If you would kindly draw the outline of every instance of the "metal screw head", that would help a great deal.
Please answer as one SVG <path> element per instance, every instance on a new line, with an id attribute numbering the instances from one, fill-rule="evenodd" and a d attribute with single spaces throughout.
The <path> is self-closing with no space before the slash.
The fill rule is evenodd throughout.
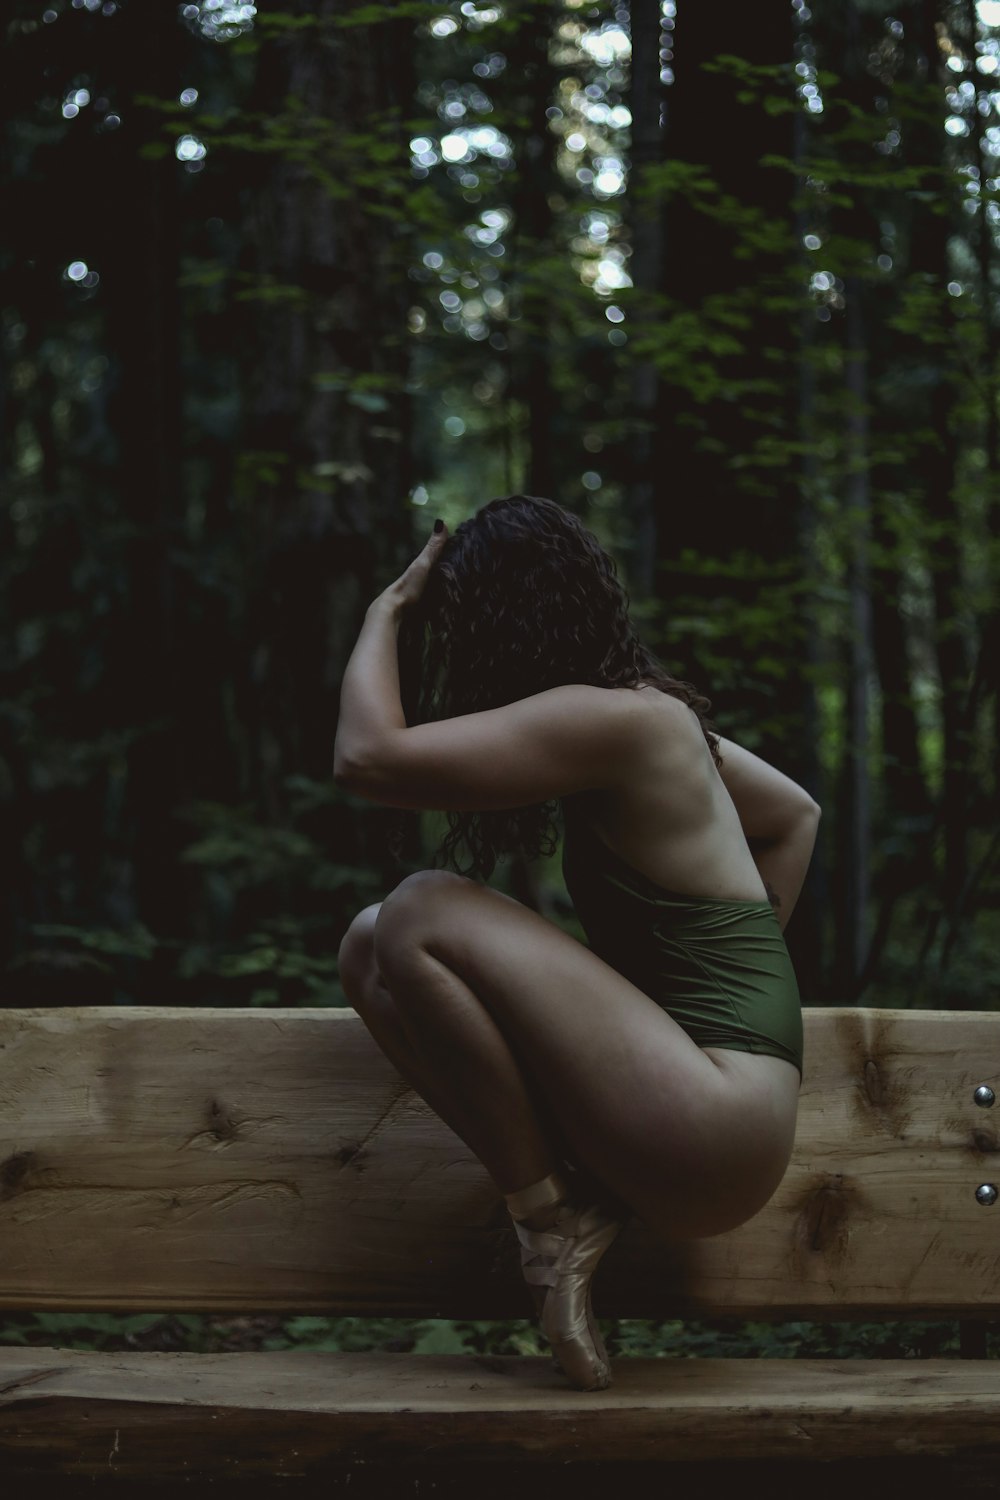
<path id="1" fill-rule="evenodd" d="M 997 1201 L 998 1195 L 998 1191 L 995 1185 L 988 1183 L 979 1186 L 976 1190 L 976 1199 L 979 1204 L 985 1206 L 991 1206 Z"/>
<path id="2" fill-rule="evenodd" d="M 993 1106 L 995 1102 L 995 1094 L 992 1088 L 984 1084 L 976 1088 L 974 1092 L 974 1101 L 977 1106 L 984 1108 L 989 1108 Z"/>

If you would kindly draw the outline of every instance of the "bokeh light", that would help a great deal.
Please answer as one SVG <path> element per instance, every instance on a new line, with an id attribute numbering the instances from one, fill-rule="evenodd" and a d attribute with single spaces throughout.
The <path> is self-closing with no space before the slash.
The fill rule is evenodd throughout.
<path id="1" fill-rule="evenodd" d="M 443 136 L 440 143 L 441 154 L 444 160 L 451 162 L 461 161 L 470 155 L 469 146 L 465 136 L 456 133 Z"/>
<path id="2" fill-rule="evenodd" d="M 185 162 L 197 162 L 203 160 L 207 153 L 206 148 L 202 142 L 192 135 L 186 134 L 177 141 L 175 148 L 175 154 L 178 160 Z"/>
<path id="3" fill-rule="evenodd" d="M 579 45 L 594 61 L 604 66 L 608 66 L 628 58 L 631 53 L 631 46 L 628 34 L 618 25 L 613 23 L 600 29 L 584 33 L 579 39 Z"/>
<path id="4" fill-rule="evenodd" d="M 90 90 L 84 88 L 77 88 L 69 91 L 62 104 L 62 115 L 68 119 L 74 118 L 79 114 L 81 109 L 87 106 L 91 100 Z"/>
<path id="5" fill-rule="evenodd" d="M 184 5 L 181 12 L 182 16 L 207 39 L 223 42 L 235 39 L 252 30 L 257 7 L 251 3 L 232 4 L 227 0 L 201 0 L 198 4 L 192 3 Z"/>

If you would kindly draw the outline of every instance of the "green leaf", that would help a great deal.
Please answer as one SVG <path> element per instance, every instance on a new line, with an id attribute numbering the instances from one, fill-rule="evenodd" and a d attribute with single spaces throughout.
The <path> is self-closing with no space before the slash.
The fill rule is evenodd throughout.
<path id="1" fill-rule="evenodd" d="M 312 1316 L 296 1316 L 289 1320 L 285 1326 L 288 1335 L 295 1340 L 303 1340 L 314 1334 L 319 1334 L 326 1336 L 330 1333 L 332 1320 L 326 1317 Z"/>
<path id="2" fill-rule="evenodd" d="M 382 396 L 376 393 L 360 391 L 351 391 L 347 397 L 348 403 L 370 413 L 382 412 L 389 409 L 390 403 Z"/>
<path id="3" fill-rule="evenodd" d="M 282 13 L 270 13 L 259 9 L 254 19 L 254 25 L 262 30 L 281 31 L 300 31 L 317 27 L 321 24 L 320 18 L 315 15 L 292 16 Z"/>
<path id="4" fill-rule="evenodd" d="M 414 1354 L 446 1354 L 470 1352 L 468 1336 L 453 1322 L 441 1320 L 428 1323 L 415 1342 L 413 1350 Z"/>

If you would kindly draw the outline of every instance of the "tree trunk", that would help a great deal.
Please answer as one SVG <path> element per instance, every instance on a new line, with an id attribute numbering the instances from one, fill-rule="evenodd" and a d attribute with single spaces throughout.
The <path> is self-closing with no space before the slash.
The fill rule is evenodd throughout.
<path id="1" fill-rule="evenodd" d="M 513 11 L 518 25 L 507 46 L 507 70 L 519 85 L 511 132 L 516 172 L 512 202 L 514 221 L 509 251 L 513 309 L 511 327 L 511 382 L 507 397 L 525 421 L 525 493 L 557 498 L 562 490 L 557 437 L 558 398 L 551 344 L 550 304 L 542 261 L 554 252 L 551 198 L 558 188 L 555 166 L 556 141 L 545 113 L 554 98 L 555 74 L 549 58 L 553 8 L 544 0 L 527 0 Z"/>
<path id="2" fill-rule="evenodd" d="M 941 874 L 941 905 L 946 913 L 953 911 L 966 879 L 967 805 L 966 759 L 969 753 L 967 706 L 971 663 L 962 624 L 963 590 L 959 550 L 959 520 L 954 501 L 958 441 L 953 426 L 953 408 L 959 395 L 955 357 L 948 343 L 952 319 L 945 284 L 951 279 L 948 247 L 952 216 L 933 210 L 941 205 L 917 201 L 911 235 L 911 270 L 934 284 L 940 310 L 940 329 L 945 341 L 937 346 L 938 370 L 923 413 L 927 436 L 917 472 L 928 533 L 926 555 L 931 575 L 934 603 L 934 644 L 941 691 L 943 767 L 939 817 L 943 832 L 943 864 Z M 943 71 L 937 33 L 939 7 L 935 0 L 922 0 L 920 46 L 927 83 L 939 85 L 940 114 L 933 118 L 927 110 L 914 125 L 914 149 L 917 160 L 942 161 L 945 153 Z"/>
<path id="3" fill-rule="evenodd" d="M 800 757 L 805 788 L 821 803 L 824 796 L 820 759 L 820 722 L 816 689 L 822 666 L 820 630 L 813 601 L 822 570 L 819 553 L 817 499 L 820 487 L 820 465 L 818 457 L 819 413 L 816 368 L 816 318 L 813 304 L 804 298 L 799 318 L 799 345 L 797 365 L 797 432 L 801 448 L 801 493 L 797 539 L 807 591 L 803 598 L 802 623 L 806 669 L 801 679 L 803 740 Z M 826 916 L 830 908 L 826 839 L 819 837 L 795 914 L 785 934 L 802 993 L 815 1002 L 824 997 Z M 809 146 L 809 130 L 805 112 L 796 114 L 794 139 L 796 163 L 802 170 Z M 801 206 L 795 216 L 796 240 L 801 246 L 809 225 Z M 804 283 L 808 272 L 804 263 L 799 270 Z"/>
<path id="4" fill-rule="evenodd" d="M 870 689 L 873 663 L 870 600 L 871 506 L 869 468 L 869 443 L 868 348 L 863 286 L 858 278 L 846 279 L 846 324 L 845 376 L 848 404 L 845 425 L 846 479 L 844 497 L 847 520 L 849 616 L 847 697 L 846 708 L 845 793 L 843 805 L 844 907 L 838 958 L 845 985 L 845 998 L 853 1001 L 868 952 L 871 870 Z"/>
<path id="5" fill-rule="evenodd" d="M 800 488 L 796 444 L 798 413 L 794 368 L 798 345 L 795 293 L 788 283 L 794 229 L 791 174 L 761 161 L 772 152 L 788 161 L 794 154 L 793 116 L 740 100 L 747 85 L 727 63 L 711 73 L 706 69 L 722 51 L 753 67 L 792 66 L 792 10 L 781 0 L 764 4 L 726 8 L 724 27 L 714 7 L 692 3 L 678 6 L 673 83 L 667 91 L 666 155 L 671 169 L 694 163 L 694 183 L 671 187 L 666 206 L 661 292 L 669 307 L 654 358 L 661 374 L 653 439 L 658 590 L 670 600 L 662 650 L 677 671 L 705 680 L 726 728 L 800 778 L 806 775 L 802 713 L 799 523 Z M 791 88 L 784 76 L 761 85 L 764 93 L 783 93 Z M 675 318 L 683 336 L 675 353 L 672 324 Z M 711 340 L 721 337 L 728 347 L 711 353 Z"/>
<path id="6" fill-rule="evenodd" d="M 640 198 L 647 169 L 664 161 L 666 89 L 661 79 L 662 16 L 658 0 L 633 0 L 631 7 L 631 57 L 629 107 L 632 118 L 630 184 L 627 206 L 632 247 L 630 274 L 635 291 L 632 306 L 641 318 L 644 297 L 654 305 L 662 284 L 665 249 L 665 226 L 663 202 L 655 197 L 644 203 Z M 640 594 L 651 594 L 655 580 L 656 538 L 655 499 L 657 489 L 655 432 L 659 401 L 659 383 L 655 360 L 645 357 L 636 359 L 631 368 L 631 402 L 633 418 L 626 459 L 626 507 L 631 523 L 630 582 Z"/>
<path id="7" fill-rule="evenodd" d="M 280 106 L 293 110 L 312 151 L 258 156 L 259 182 L 246 194 L 244 267 L 253 285 L 243 322 L 244 432 L 238 463 L 237 502 L 245 546 L 248 595 L 244 666 L 238 675 L 237 712 L 248 733 L 250 792 L 267 819 L 283 820 L 286 798 L 283 779 L 294 772 L 323 782 L 331 776 L 335 723 L 335 693 L 368 601 L 400 570 L 415 545 L 408 506 L 410 407 L 407 392 L 408 235 L 402 210 L 393 233 L 383 215 L 393 191 L 404 195 L 409 171 L 401 119 L 411 107 L 413 87 L 413 27 L 405 18 L 345 29 L 332 24 L 345 15 L 343 0 L 296 0 L 294 15 L 317 17 L 318 27 L 281 33 L 262 48 L 250 114 L 270 115 Z M 388 167 L 356 156 L 385 141 L 396 143 L 399 155 Z M 354 137 L 347 179 L 325 143 Z M 354 820 L 344 819 L 345 859 L 359 854 Z M 387 875 L 392 866 L 384 849 L 379 856 Z"/>
<path id="8" fill-rule="evenodd" d="M 135 97 L 123 117 L 116 232 L 105 239 L 108 264 L 101 268 L 108 308 L 107 345 L 118 354 L 108 418 L 118 442 L 118 464 L 114 481 L 127 534 L 127 604 L 109 675 L 127 727 L 137 730 L 128 750 L 128 816 L 135 916 L 159 936 L 178 936 L 185 924 L 184 872 L 178 861 L 182 834 L 173 812 L 184 788 L 179 736 L 185 690 L 175 650 L 176 628 L 175 577 L 171 554 L 183 532 L 180 349 L 178 161 L 162 132 L 162 116 Z M 129 56 L 136 94 L 175 101 L 183 82 L 181 64 L 187 42 L 183 25 L 169 6 L 125 7 L 115 19 L 121 51 Z M 166 973 L 154 975 L 148 1003 L 165 1004 L 170 994 L 156 992 L 157 983 L 168 984 Z"/>

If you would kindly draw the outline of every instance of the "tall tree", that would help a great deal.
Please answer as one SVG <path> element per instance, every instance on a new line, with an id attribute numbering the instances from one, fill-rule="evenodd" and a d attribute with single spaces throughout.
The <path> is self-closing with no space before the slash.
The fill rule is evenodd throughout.
<path id="1" fill-rule="evenodd" d="M 943 40 L 955 19 L 953 8 L 936 0 L 921 0 L 916 19 L 918 76 L 925 82 L 925 103 L 912 122 L 910 134 L 916 160 L 938 164 L 937 193 L 916 199 L 910 226 L 909 269 L 912 299 L 925 309 L 917 339 L 926 376 L 918 396 L 920 446 L 913 475 L 925 522 L 927 560 L 934 602 L 934 647 L 940 684 L 943 749 L 939 820 L 943 833 L 941 903 L 950 911 L 965 881 L 968 822 L 965 766 L 968 753 L 967 693 L 971 662 L 964 628 L 963 585 L 959 540 L 960 518 L 956 509 L 958 449 L 957 407 L 962 379 L 955 343 L 955 321 L 947 286 L 952 280 L 949 244 L 953 221 L 950 154 L 944 124 L 946 112 Z"/>
<path id="2" fill-rule="evenodd" d="M 660 58 L 666 33 L 660 0 L 633 0 L 630 9 L 631 53 L 629 104 L 631 119 L 629 226 L 632 248 L 630 275 L 635 290 L 634 305 L 656 304 L 662 285 L 666 252 L 666 224 L 662 195 L 645 188 L 664 164 L 666 95 L 664 62 Z M 631 427 L 626 458 L 626 503 L 633 531 L 631 542 L 631 573 L 636 589 L 650 595 L 655 583 L 656 539 L 657 457 L 661 456 L 661 444 L 655 435 L 659 403 L 657 364 L 650 353 L 631 362 Z"/>
<path id="3" fill-rule="evenodd" d="M 556 74 L 550 59 L 553 7 L 545 0 L 526 0 L 514 10 L 515 28 L 507 43 L 507 69 L 516 93 L 513 103 L 511 135 L 515 175 L 512 202 L 514 220 L 509 242 L 512 312 L 516 321 L 511 329 L 511 377 L 508 396 L 525 423 L 525 492 L 548 497 L 558 492 L 562 473 L 558 460 L 557 432 L 558 402 L 553 363 L 550 282 L 557 253 L 553 238 L 553 199 L 558 187 L 555 168 L 556 138 L 546 113 L 553 105 Z"/>
<path id="4" fill-rule="evenodd" d="M 332 0 L 300 0 L 285 13 L 300 25 L 276 27 L 261 51 L 249 113 L 265 142 L 285 148 L 256 156 L 258 179 L 245 195 L 242 363 L 246 384 L 237 502 L 250 586 L 239 701 L 252 726 L 253 792 L 272 817 L 282 808 L 281 780 L 293 770 L 321 780 L 330 775 L 336 691 L 364 606 L 404 558 L 410 544 L 408 351 L 406 337 L 408 241 L 404 205 L 408 159 L 403 119 L 413 104 L 412 23 L 388 18 L 363 29 L 350 23 L 359 6 Z"/>
<path id="5" fill-rule="evenodd" d="M 126 559 L 127 595 L 106 688 L 135 730 L 128 752 L 128 799 L 135 910 L 152 930 L 176 938 L 185 924 L 184 891 L 177 860 L 184 839 L 173 810 L 190 789 L 180 751 L 185 686 L 177 655 L 176 548 L 183 534 L 179 268 L 179 167 L 170 143 L 163 139 L 162 116 L 147 100 L 176 100 L 182 85 L 182 61 L 191 39 L 173 11 L 159 5 L 146 12 L 130 6 L 122 9 L 116 43 L 132 72 L 134 94 L 116 137 L 115 193 L 104 197 L 107 337 L 118 361 L 107 416 L 118 443 L 116 485 L 127 530 Z"/>
<path id="6" fill-rule="evenodd" d="M 637 355 L 651 354 L 661 374 L 651 468 L 656 479 L 657 585 L 669 602 L 668 643 L 685 669 L 708 671 L 724 690 L 728 714 L 754 719 L 759 744 L 772 751 L 790 743 L 785 718 L 801 721 L 802 685 L 799 673 L 768 670 L 798 637 L 793 593 L 799 570 L 795 383 L 792 377 L 798 303 L 788 278 L 793 232 L 791 177 L 776 161 L 794 157 L 791 10 L 780 0 L 763 6 L 729 8 L 723 46 L 712 7 L 678 5 L 672 83 L 668 90 L 665 183 L 667 193 L 660 314 L 635 342 Z M 762 107 L 765 93 L 777 97 L 775 110 Z M 735 607 L 748 611 L 735 631 Z"/>

